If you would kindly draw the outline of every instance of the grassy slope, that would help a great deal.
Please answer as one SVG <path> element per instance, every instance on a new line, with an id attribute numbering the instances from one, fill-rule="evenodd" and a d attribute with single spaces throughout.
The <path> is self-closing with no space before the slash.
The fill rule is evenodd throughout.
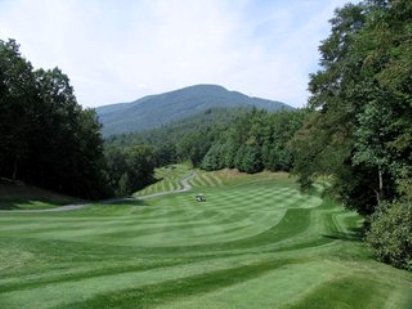
<path id="1" fill-rule="evenodd" d="M 43 209 L 52 208 L 61 205 L 79 201 L 74 198 L 55 193 L 42 189 L 33 186 L 12 184 L 3 180 L 0 180 L 0 210 L 11 209 Z"/>
<path id="2" fill-rule="evenodd" d="M 158 169 L 156 170 L 155 177 L 158 181 L 133 195 L 136 197 L 162 192 L 165 192 L 182 189 L 182 184 L 178 181 L 188 174 L 188 165 L 184 165 L 178 164 L 180 165 L 171 165 L 167 167 Z"/>
<path id="3" fill-rule="evenodd" d="M 165 196 L 143 202 L 126 202 L 115 205 L 94 206 L 73 212 L 40 214 L 0 214 L 0 308 L 55 308 L 141 308 L 157 306 L 167 308 L 407 308 L 412 305 L 409 295 L 412 288 L 412 274 L 372 261 L 364 244 L 359 241 L 355 231 L 362 221 L 358 216 L 316 196 L 301 195 L 287 175 L 278 174 L 239 175 L 231 171 L 208 173 L 198 171 L 198 176 L 191 181 L 195 188 L 190 192 Z M 183 165 L 173 168 L 158 170 L 165 179 L 139 194 L 148 194 L 179 187 L 178 180 L 189 173 Z M 198 192 L 206 194 L 208 202 L 196 203 L 193 195 Z"/>

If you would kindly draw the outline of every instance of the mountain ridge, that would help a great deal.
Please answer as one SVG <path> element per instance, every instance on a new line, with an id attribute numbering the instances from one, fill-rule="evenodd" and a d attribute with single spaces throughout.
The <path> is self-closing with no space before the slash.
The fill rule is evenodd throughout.
<path id="1" fill-rule="evenodd" d="M 102 106 L 95 108 L 100 121 L 103 125 L 102 132 L 105 137 L 118 134 L 136 132 L 158 127 L 180 119 L 186 118 L 211 108 L 221 107 L 230 108 L 256 108 L 274 111 L 285 109 L 292 109 L 294 108 L 282 102 L 247 96 L 239 91 L 230 91 L 223 87 L 218 85 L 204 84 L 199 84 L 155 95 L 149 95 L 128 103 L 117 103 Z"/>

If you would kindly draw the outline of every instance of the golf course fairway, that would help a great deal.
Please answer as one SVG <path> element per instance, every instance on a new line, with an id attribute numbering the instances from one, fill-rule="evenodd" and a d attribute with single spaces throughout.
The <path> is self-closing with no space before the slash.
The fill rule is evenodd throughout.
<path id="1" fill-rule="evenodd" d="M 215 172 L 190 171 L 182 165 L 162 169 L 157 172 L 163 179 L 135 195 L 136 200 L 127 200 L 114 203 L 95 204 L 72 211 L 48 212 L 0 212 L 0 308 L 276 308 L 412 308 L 412 274 L 375 261 L 366 245 L 359 238 L 358 231 L 362 224 L 361 217 L 320 195 L 321 185 L 317 186 L 317 192 L 302 195 L 289 175 L 265 172 L 253 175 L 246 175 L 227 170 Z M 195 195 L 201 193 L 207 198 L 206 202 L 196 202 Z M 188 191 L 183 189 L 182 178 L 192 187 Z M 171 192 L 156 197 L 155 193 Z"/>

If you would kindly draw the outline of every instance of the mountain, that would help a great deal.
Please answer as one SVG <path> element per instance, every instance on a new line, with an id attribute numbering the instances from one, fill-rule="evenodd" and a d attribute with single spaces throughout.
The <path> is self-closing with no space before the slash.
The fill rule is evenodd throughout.
<path id="1" fill-rule="evenodd" d="M 114 104 L 98 107 L 96 109 L 99 119 L 103 126 L 102 132 L 105 137 L 112 135 L 146 130 L 162 126 L 171 122 L 189 117 L 212 108 L 250 108 L 254 107 L 271 111 L 275 111 L 283 109 L 294 109 L 290 106 L 280 102 L 251 97 L 236 91 L 229 91 L 223 87 L 216 85 L 197 85 L 157 95 L 153 95 L 147 96 L 130 103 L 122 103 Z"/>

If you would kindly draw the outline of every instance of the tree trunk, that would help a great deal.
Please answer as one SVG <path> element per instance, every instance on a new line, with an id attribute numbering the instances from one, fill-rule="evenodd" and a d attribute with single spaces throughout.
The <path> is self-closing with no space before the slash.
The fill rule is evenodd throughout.
<path id="1" fill-rule="evenodd" d="M 380 166 L 378 166 L 378 175 L 379 185 L 379 189 L 377 193 L 377 199 L 379 205 L 380 203 L 383 198 L 383 174 L 382 170 Z"/>
<path id="2" fill-rule="evenodd" d="M 374 191 L 376 195 L 377 203 L 379 205 L 381 201 L 380 196 L 380 195 L 379 191 L 375 190 Z"/>

